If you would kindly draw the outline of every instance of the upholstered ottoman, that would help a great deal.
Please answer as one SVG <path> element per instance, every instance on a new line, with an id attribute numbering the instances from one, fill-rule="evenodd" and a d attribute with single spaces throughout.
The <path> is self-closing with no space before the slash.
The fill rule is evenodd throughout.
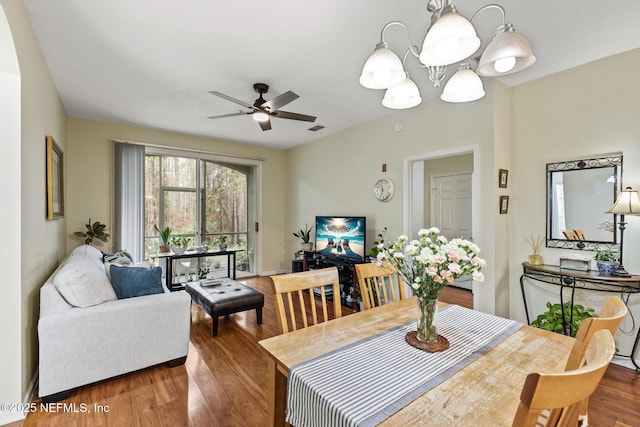
<path id="1" fill-rule="evenodd" d="M 223 278 L 221 284 L 217 284 L 213 286 L 202 286 L 200 282 L 188 282 L 185 289 L 190 295 L 193 301 L 203 308 L 205 312 L 212 317 L 212 335 L 217 337 L 218 327 L 218 317 L 252 309 L 256 310 L 257 323 L 262 325 L 262 309 L 264 305 L 264 295 L 258 291 L 234 280 L 227 278 Z"/>

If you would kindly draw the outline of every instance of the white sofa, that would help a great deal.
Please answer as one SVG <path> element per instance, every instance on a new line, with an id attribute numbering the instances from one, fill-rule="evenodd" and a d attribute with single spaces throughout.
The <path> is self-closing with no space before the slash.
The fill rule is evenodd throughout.
<path id="1" fill-rule="evenodd" d="M 184 292 L 167 292 L 122 299 L 118 299 L 106 274 L 101 252 L 93 247 L 85 245 L 77 248 L 65 259 L 40 290 L 40 316 L 38 326 L 39 348 L 39 395 L 46 403 L 66 398 L 71 389 L 84 385 L 165 362 L 170 366 L 176 366 L 184 363 L 188 352 L 190 327 L 190 296 Z"/>

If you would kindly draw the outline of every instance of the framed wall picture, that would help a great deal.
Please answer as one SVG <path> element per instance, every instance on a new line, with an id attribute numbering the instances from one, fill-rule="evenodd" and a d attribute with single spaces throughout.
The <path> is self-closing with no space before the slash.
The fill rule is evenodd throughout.
<path id="1" fill-rule="evenodd" d="M 499 188 L 507 188 L 508 178 L 508 170 L 504 169 L 499 169 Z"/>
<path id="2" fill-rule="evenodd" d="M 500 196 L 500 200 L 499 211 L 500 214 L 507 214 L 508 212 L 509 196 Z"/>
<path id="3" fill-rule="evenodd" d="M 46 186 L 47 198 L 46 215 L 48 220 L 58 219 L 64 217 L 64 193 L 63 170 L 63 153 L 61 149 L 55 141 L 52 136 L 46 135 Z"/>

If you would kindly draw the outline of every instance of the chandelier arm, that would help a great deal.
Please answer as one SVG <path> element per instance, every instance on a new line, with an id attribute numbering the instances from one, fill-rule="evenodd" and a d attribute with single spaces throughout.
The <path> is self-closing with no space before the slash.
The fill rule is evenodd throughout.
<path id="1" fill-rule="evenodd" d="M 397 25 L 403 27 L 406 31 L 407 38 L 409 42 L 409 51 L 417 58 L 419 58 L 420 53 L 415 45 L 413 45 L 410 36 L 408 27 L 403 22 L 399 21 L 391 21 L 384 26 L 381 32 L 380 38 L 382 43 L 384 43 L 384 34 L 387 29 L 392 26 Z M 405 60 L 406 58 L 406 52 L 405 54 Z M 404 59 L 403 62 L 404 65 Z"/>
<path id="2" fill-rule="evenodd" d="M 471 24 L 479 14 L 484 11 L 491 8 L 497 9 L 501 11 L 502 17 L 502 24 L 505 25 L 506 23 L 506 13 L 503 7 L 498 4 L 489 4 L 482 7 L 475 12 L 471 18 L 470 20 Z"/>

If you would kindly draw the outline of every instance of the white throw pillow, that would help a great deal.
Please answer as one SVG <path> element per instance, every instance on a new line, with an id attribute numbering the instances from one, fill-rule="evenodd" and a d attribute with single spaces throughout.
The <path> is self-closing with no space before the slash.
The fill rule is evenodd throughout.
<path id="1" fill-rule="evenodd" d="M 107 301 L 116 300 L 117 297 L 111 284 L 104 271 L 104 266 L 101 261 L 96 263 L 94 255 L 82 254 L 74 253 L 70 258 L 55 275 L 53 281 L 54 285 L 58 291 L 69 304 L 75 307 L 87 307 L 100 304 Z"/>

